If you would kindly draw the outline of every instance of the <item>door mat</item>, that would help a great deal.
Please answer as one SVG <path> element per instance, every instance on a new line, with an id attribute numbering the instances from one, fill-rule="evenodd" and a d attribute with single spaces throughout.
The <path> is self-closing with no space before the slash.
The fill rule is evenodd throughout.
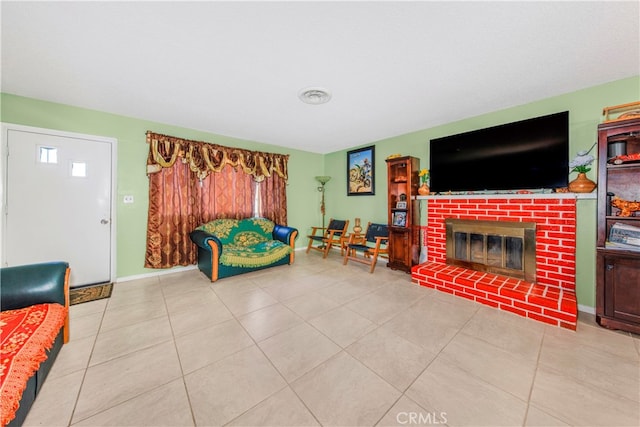
<path id="1" fill-rule="evenodd" d="M 103 283 L 105 284 L 91 285 L 81 287 L 71 288 L 69 293 L 70 301 L 70 305 L 78 304 L 110 297 L 113 289 L 113 283 Z"/>

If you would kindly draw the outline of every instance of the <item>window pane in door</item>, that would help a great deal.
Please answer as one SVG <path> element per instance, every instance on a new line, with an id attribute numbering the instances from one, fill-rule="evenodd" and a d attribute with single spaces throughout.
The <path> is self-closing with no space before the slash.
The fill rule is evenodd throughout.
<path id="1" fill-rule="evenodd" d="M 40 163 L 49 163 L 53 164 L 57 163 L 57 148 L 51 147 L 39 146 L 39 159 Z"/>
<path id="2" fill-rule="evenodd" d="M 76 177 L 86 177 L 86 163 L 82 162 L 72 162 L 71 167 L 71 176 Z"/>

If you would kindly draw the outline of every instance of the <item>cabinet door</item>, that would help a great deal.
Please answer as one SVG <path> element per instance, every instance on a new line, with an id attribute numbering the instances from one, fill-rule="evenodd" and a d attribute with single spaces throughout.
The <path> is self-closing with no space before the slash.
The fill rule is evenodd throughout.
<path id="1" fill-rule="evenodd" d="M 621 320 L 640 324 L 640 259 L 611 256 L 605 257 L 605 293 L 604 297 L 605 315 L 614 318 Z"/>
<path id="2" fill-rule="evenodd" d="M 405 270 L 410 269 L 411 264 L 410 253 L 409 233 L 408 230 L 394 228 L 390 228 L 389 235 L 390 240 L 389 249 L 390 250 L 389 257 L 389 266 L 394 269 L 401 269 Z"/>

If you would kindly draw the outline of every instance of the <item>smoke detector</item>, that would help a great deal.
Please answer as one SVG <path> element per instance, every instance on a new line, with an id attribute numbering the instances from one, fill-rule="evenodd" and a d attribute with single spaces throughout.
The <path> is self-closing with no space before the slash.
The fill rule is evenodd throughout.
<path id="1" fill-rule="evenodd" d="M 310 87 L 303 89 L 299 92 L 298 96 L 302 102 L 309 104 L 316 105 L 327 103 L 331 99 L 331 95 L 329 91 L 323 88 L 319 87 Z"/>

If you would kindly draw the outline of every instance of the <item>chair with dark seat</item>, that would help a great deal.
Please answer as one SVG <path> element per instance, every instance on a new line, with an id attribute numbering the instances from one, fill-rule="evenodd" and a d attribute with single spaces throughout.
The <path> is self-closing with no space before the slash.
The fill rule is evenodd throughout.
<path id="1" fill-rule="evenodd" d="M 329 251 L 333 245 L 337 245 L 341 248 L 341 237 L 345 235 L 349 224 L 349 220 L 339 220 L 331 218 L 326 228 L 320 227 L 312 227 L 312 233 L 308 235 L 309 241 L 306 253 L 308 254 L 311 249 L 319 251 L 323 253 L 323 258 L 327 257 Z"/>
<path id="2" fill-rule="evenodd" d="M 346 246 L 346 250 L 343 264 L 347 265 L 348 261 L 350 260 L 370 265 L 370 273 L 373 273 L 377 262 L 378 256 L 388 257 L 388 228 L 387 224 L 378 224 L 369 222 L 365 234 L 361 235 L 352 234 Z"/>

